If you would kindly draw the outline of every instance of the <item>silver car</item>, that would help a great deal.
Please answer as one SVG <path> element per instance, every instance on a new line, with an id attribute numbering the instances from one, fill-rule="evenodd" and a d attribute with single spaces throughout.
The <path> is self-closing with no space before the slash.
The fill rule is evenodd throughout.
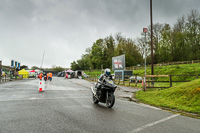
<path id="1" fill-rule="evenodd" d="M 130 82 L 135 82 L 135 80 L 138 82 L 142 82 L 143 78 L 141 76 L 137 76 L 137 79 L 135 79 L 135 76 L 132 76 L 128 79 L 130 79 Z"/>

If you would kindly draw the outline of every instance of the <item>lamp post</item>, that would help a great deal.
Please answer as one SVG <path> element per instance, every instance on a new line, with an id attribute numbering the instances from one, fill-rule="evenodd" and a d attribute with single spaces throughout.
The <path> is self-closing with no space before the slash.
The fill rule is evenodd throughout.
<path id="1" fill-rule="evenodd" d="M 153 50 L 153 26 L 152 13 L 152 0 L 150 0 L 150 14 L 151 28 L 151 75 L 154 75 L 154 63 Z"/>
<path id="2" fill-rule="evenodd" d="M 45 52 L 44 50 L 43 55 L 41 67 L 42 69 L 44 58 Z"/>

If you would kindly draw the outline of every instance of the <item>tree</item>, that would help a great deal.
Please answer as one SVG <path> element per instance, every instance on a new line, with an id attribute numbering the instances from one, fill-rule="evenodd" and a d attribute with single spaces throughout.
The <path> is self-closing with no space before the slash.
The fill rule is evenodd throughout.
<path id="1" fill-rule="evenodd" d="M 76 70 L 80 70 L 80 68 L 78 64 L 74 61 L 71 63 L 71 69 L 75 71 Z"/>
<path id="2" fill-rule="evenodd" d="M 93 44 L 91 52 L 92 57 L 92 61 L 94 68 L 99 69 L 100 69 L 102 64 L 103 50 L 104 48 L 103 43 L 103 39 L 99 39 Z"/>
<path id="3" fill-rule="evenodd" d="M 40 68 L 36 66 L 32 66 L 31 69 L 34 70 L 38 69 Z"/>
<path id="4" fill-rule="evenodd" d="M 199 59 L 200 57 L 200 33 L 199 35 L 200 31 L 200 15 L 199 11 L 195 10 L 191 10 L 191 11 L 187 16 L 187 21 L 185 26 L 187 33 L 187 42 L 191 49 L 191 52 L 190 57 L 192 59 Z"/>
<path id="5" fill-rule="evenodd" d="M 61 67 L 61 66 L 57 66 L 51 69 L 58 72 L 60 72 L 65 70 L 66 69 Z"/>

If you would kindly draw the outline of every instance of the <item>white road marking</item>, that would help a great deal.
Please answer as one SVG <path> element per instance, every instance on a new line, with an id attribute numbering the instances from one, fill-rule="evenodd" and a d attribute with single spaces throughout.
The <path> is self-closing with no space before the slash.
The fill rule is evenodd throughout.
<path id="1" fill-rule="evenodd" d="M 84 97 L 65 97 L 51 98 L 38 98 L 34 97 L 26 99 L 10 99 L 0 100 L 0 102 L 13 101 L 22 101 L 35 100 L 51 100 L 64 99 L 79 99 L 92 98 L 90 96 L 86 96 Z"/>
<path id="2" fill-rule="evenodd" d="M 179 116 L 179 114 L 175 114 L 175 115 L 170 116 L 162 119 L 148 124 L 135 129 L 129 132 L 126 133 L 136 133 L 146 128 L 151 127 L 155 125 L 163 122 L 169 120 L 178 116 Z"/>
<path id="3" fill-rule="evenodd" d="M 120 100 L 122 102 L 130 102 L 128 103 L 133 104 L 139 106 L 153 109 L 158 110 L 162 110 L 162 109 L 149 105 L 141 103 L 132 102 L 119 99 L 116 100 Z"/>
<path id="4" fill-rule="evenodd" d="M 146 107 L 158 110 L 162 110 L 162 109 L 148 105 L 146 104 L 141 103 L 137 105 L 140 105 L 138 106 Z"/>

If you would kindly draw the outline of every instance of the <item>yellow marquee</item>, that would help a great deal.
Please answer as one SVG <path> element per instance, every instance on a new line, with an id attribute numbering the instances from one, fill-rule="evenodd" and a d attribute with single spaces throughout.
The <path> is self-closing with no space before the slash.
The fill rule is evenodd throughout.
<path id="1" fill-rule="evenodd" d="M 23 78 L 28 78 L 29 76 L 29 72 L 24 69 L 23 69 L 19 71 L 18 70 L 18 75 L 23 75 Z"/>

